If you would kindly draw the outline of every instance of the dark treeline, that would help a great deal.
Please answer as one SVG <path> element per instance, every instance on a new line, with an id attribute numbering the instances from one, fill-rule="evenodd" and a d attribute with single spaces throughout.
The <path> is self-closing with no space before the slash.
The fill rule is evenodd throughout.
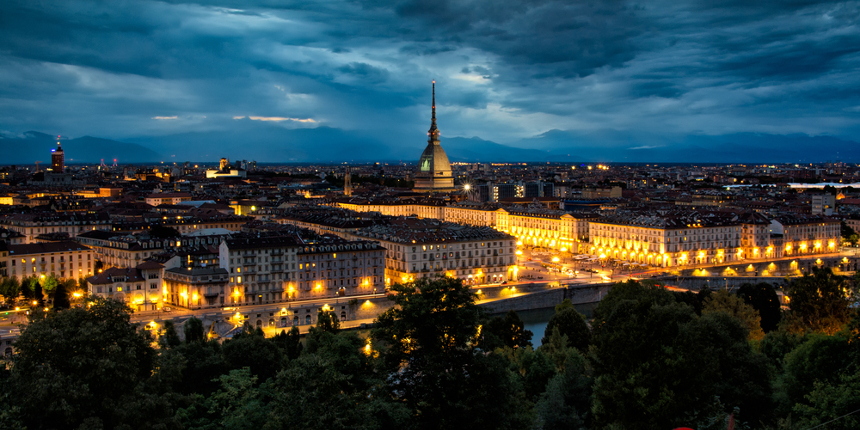
<path id="1" fill-rule="evenodd" d="M 731 421 L 736 428 L 805 429 L 833 420 L 828 429 L 860 429 L 860 413 L 838 418 L 860 408 L 860 318 L 854 308 L 856 283 L 824 269 L 793 281 L 787 290 L 792 311 L 781 311 L 775 290 L 769 284 L 745 285 L 736 292 L 673 293 L 645 282 L 617 283 L 595 310 L 590 323 L 567 301 L 559 305 L 538 341 L 514 312 L 489 318 L 475 305 L 475 295 L 454 278 L 425 279 L 392 288 L 397 306 L 380 315 L 367 338 L 354 331 L 341 331 L 335 314 L 320 312 L 317 325 L 303 339 L 295 328 L 268 339 L 258 330 L 247 329 L 223 343 L 210 339 L 200 320 L 189 319 L 180 331 L 167 321 L 154 340 L 151 330 L 129 324 L 130 310 L 118 302 L 92 298 L 90 306 L 35 314 L 15 344 L 17 352 L 0 376 L 0 429 L 446 429 L 669 429 L 682 426 L 698 429 L 726 429 Z"/>

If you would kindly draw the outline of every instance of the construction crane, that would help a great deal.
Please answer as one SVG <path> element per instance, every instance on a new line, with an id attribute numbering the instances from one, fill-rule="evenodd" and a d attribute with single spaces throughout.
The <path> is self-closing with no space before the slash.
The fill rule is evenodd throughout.
<path id="1" fill-rule="evenodd" d="M 42 161 L 37 161 L 35 162 L 36 166 L 36 171 L 38 174 L 39 170 L 39 165 L 41 162 Z"/>

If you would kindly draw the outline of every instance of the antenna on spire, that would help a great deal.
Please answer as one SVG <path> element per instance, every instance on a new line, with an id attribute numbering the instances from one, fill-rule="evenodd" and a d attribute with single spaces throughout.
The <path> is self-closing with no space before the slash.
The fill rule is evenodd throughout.
<path id="1" fill-rule="evenodd" d="M 431 142 L 438 140 L 439 132 L 436 123 L 435 98 L 435 79 L 432 82 L 432 110 L 431 125 L 430 129 L 428 133 Z"/>

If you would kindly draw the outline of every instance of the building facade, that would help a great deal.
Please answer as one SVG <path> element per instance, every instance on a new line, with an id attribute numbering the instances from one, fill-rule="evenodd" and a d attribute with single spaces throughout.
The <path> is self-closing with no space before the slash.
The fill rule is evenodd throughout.
<path id="1" fill-rule="evenodd" d="M 94 266 L 93 254 L 91 249 L 76 242 L 70 241 L 61 241 L 59 242 L 33 243 L 7 246 L 8 252 L 6 259 L 6 266 L 9 277 L 16 277 L 20 281 L 31 276 L 42 277 L 53 276 L 60 279 L 67 278 L 76 279 L 92 275 Z"/>

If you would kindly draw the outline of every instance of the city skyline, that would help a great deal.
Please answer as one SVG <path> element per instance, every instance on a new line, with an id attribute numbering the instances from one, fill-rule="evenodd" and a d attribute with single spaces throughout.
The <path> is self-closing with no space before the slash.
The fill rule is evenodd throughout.
<path id="1" fill-rule="evenodd" d="M 656 3 L 640 6 L 619 1 L 594 5 L 545 3 L 515 4 L 496 9 L 489 4 L 437 3 L 431 8 L 405 2 L 391 7 L 368 3 L 302 4 L 245 3 L 241 11 L 226 3 L 207 6 L 178 2 L 139 2 L 104 5 L 73 1 L 39 4 L 4 2 L 0 32 L 0 80 L 6 90 L 0 96 L 0 144 L 20 142 L 28 131 L 75 137 L 91 136 L 133 144 L 156 155 L 124 161 L 214 161 L 225 155 L 261 159 L 261 155 L 236 153 L 239 145 L 286 162 L 370 160 L 350 155 L 337 160 L 320 158 L 319 144 L 335 145 L 328 157 L 347 148 L 385 160 L 414 160 L 424 144 L 431 79 L 438 81 L 441 139 L 453 161 L 496 161 L 491 156 L 506 151 L 526 161 L 644 161 L 739 162 L 852 160 L 849 151 L 860 140 L 857 56 L 856 2 L 775 5 Z M 13 158 L 22 145 L 2 148 Z M 477 154 L 458 154 L 458 145 Z M 824 158 L 804 160 L 806 152 Z"/>

